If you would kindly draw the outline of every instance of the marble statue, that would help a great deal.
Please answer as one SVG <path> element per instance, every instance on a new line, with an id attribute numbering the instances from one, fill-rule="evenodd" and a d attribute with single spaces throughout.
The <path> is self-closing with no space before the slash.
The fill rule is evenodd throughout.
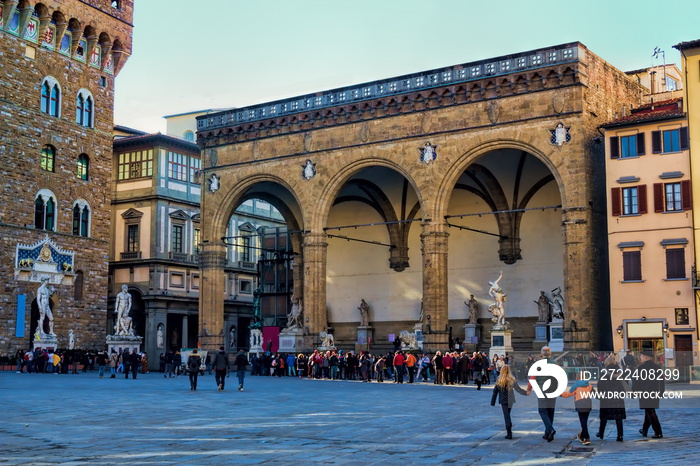
<path id="1" fill-rule="evenodd" d="M 541 291 L 541 294 L 537 301 L 533 301 L 538 305 L 538 322 L 548 323 L 550 319 L 550 302 L 544 291 Z"/>
<path id="2" fill-rule="evenodd" d="M 494 303 L 488 306 L 488 310 L 493 316 L 492 321 L 495 325 L 495 327 L 501 327 L 506 326 L 504 303 L 506 300 L 506 294 L 499 285 L 499 283 L 503 276 L 503 273 L 501 272 L 498 279 L 493 282 L 489 281 L 490 288 L 489 289 L 489 295 L 493 297 Z"/>
<path id="3" fill-rule="evenodd" d="M 236 326 L 232 325 L 229 330 L 228 337 L 228 345 L 230 349 L 230 350 L 235 351 L 236 349 Z"/>
<path id="4" fill-rule="evenodd" d="M 401 348 L 418 348 L 418 344 L 416 334 L 409 332 L 403 329 L 399 334 L 399 339 L 401 342 Z"/>
<path id="5" fill-rule="evenodd" d="M 302 328 L 303 326 L 302 312 L 303 312 L 302 304 L 302 300 L 294 295 L 293 294 L 291 299 L 292 305 L 289 314 L 287 314 L 288 320 L 287 326 L 284 330 L 291 329 Z"/>
<path id="6" fill-rule="evenodd" d="M 74 331 L 71 329 L 69 329 L 68 342 L 68 348 L 69 350 L 73 350 L 75 346 Z"/>
<path id="7" fill-rule="evenodd" d="M 44 334 L 44 322 L 47 318 L 49 322 L 49 335 L 55 336 L 54 329 L 54 319 L 50 305 L 50 296 L 55 292 L 54 288 L 48 285 L 49 278 L 44 276 L 41 280 L 41 284 L 37 291 L 37 304 L 39 309 L 40 315 L 38 322 L 37 333 Z"/>
<path id="8" fill-rule="evenodd" d="M 475 298 L 473 294 L 470 294 L 470 300 L 463 302 L 467 305 L 469 313 L 469 324 L 478 324 L 478 302 Z"/>
<path id="9" fill-rule="evenodd" d="M 363 298 L 360 305 L 358 308 L 360 311 L 361 320 L 360 322 L 360 326 L 364 327 L 369 326 L 369 306 Z"/>
<path id="10" fill-rule="evenodd" d="M 423 323 L 424 319 L 424 306 L 423 299 L 421 299 L 420 302 L 420 307 L 418 323 Z"/>
<path id="11" fill-rule="evenodd" d="M 557 319 L 564 320 L 564 300 L 561 294 L 562 290 L 558 287 L 552 290 L 552 296 L 553 298 L 550 303 L 552 310 L 552 318 Z"/>
<path id="12" fill-rule="evenodd" d="M 164 327 L 162 323 L 159 323 L 157 329 L 157 348 L 164 348 Z"/>
<path id="13" fill-rule="evenodd" d="M 333 348 L 335 347 L 334 342 L 334 335 L 325 331 L 321 331 L 319 334 L 321 341 L 321 347 L 324 348 Z"/>
<path id="14" fill-rule="evenodd" d="M 121 288 L 121 292 L 117 294 L 115 308 L 115 313 L 117 314 L 115 328 L 115 335 L 133 335 L 132 322 L 129 314 L 132 303 L 132 299 L 130 294 L 128 291 L 128 287 L 125 283 Z"/>

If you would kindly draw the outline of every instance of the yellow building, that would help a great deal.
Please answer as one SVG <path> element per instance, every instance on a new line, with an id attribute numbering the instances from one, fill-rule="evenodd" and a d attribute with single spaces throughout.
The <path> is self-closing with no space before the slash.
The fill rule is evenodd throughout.
<path id="1" fill-rule="evenodd" d="M 633 110 L 631 114 L 604 125 L 606 154 L 606 183 L 608 191 L 608 238 L 612 329 L 618 336 L 613 338 L 615 351 L 630 349 L 634 351 L 650 350 L 665 355 L 667 366 L 687 368 L 699 362 L 692 348 L 697 345 L 695 302 L 693 287 L 694 246 L 691 177 L 687 120 L 682 105 L 682 99 L 672 99 L 648 104 Z"/>

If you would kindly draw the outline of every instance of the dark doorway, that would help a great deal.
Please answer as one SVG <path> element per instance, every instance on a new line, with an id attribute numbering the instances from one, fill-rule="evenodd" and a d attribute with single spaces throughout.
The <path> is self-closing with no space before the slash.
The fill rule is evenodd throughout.
<path id="1" fill-rule="evenodd" d="M 693 361 L 692 342 L 692 335 L 674 335 L 675 357 L 676 366 L 680 372 L 680 381 L 685 382 L 689 382 L 689 371 Z"/>

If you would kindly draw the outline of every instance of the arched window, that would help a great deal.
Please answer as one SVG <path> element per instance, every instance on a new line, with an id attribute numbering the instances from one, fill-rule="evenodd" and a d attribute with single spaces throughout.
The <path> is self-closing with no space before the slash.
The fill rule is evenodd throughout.
<path id="1" fill-rule="evenodd" d="M 50 145 L 44 145 L 42 149 L 40 166 L 42 170 L 54 172 L 55 168 L 55 148 Z"/>
<path id="2" fill-rule="evenodd" d="M 76 123 L 82 126 L 89 127 L 93 127 L 93 99 L 91 94 L 85 89 L 80 89 L 76 98 Z"/>
<path id="3" fill-rule="evenodd" d="M 77 161 L 77 172 L 76 174 L 78 179 L 84 180 L 88 180 L 89 161 L 89 157 L 85 154 L 79 154 Z"/>
<path id="4" fill-rule="evenodd" d="M 60 116 L 61 91 L 57 80 L 51 76 L 47 76 L 43 81 L 41 87 L 41 101 L 40 110 L 44 113 L 57 117 Z"/>
<path id="5" fill-rule="evenodd" d="M 191 131 L 189 130 L 184 133 L 184 139 L 189 142 L 194 142 L 194 133 Z"/>
<path id="6" fill-rule="evenodd" d="M 35 201 L 35 228 L 50 231 L 55 231 L 56 217 L 56 202 L 55 197 L 51 191 L 43 189 L 38 192 Z"/>
<path id="7" fill-rule="evenodd" d="M 83 271 L 76 271 L 76 274 L 74 282 L 74 300 L 79 301 L 83 300 L 84 276 Z"/>
<path id="8" fill-rule="evenodd" d="M 90 210 L 88 204 L 83 200 L 79 200 L 74 203 L 73 212 L 72 231 L 73 235 L 85 237 L 89 237 L 90 217 Z"/>

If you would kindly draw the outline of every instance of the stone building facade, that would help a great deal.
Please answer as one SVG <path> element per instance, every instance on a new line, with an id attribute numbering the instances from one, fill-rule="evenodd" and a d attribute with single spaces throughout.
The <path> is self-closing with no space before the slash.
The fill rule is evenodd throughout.
<path id="1" fill-rule="evenodd" d="M 196 347 L 198 342 L 200 273 L 199 268 L 199 248 L 201 240 L 200 201 L 202 188 L 200 177 L 200 151 L 197 145 L 182 139 L 161 134 L 145 134 L 118 126 L 115 130 L 111 229 L 112 247 L 110 254 L 109 327 L 114 325 L 115 296 L 124 284 L 132 296 L 131 314 L 137 335 L 144 337 L 142 349 L 154 359 L 166 350 Z M 230 216 L 226 233 L 229 245 L 226 257 L 225 333 L 226 347 L 232 352 L 248 347 L 247 329 L 253 314 L 253 292 L 258 286 L 257 260 L 264 245 L 261 236 L 263 232 L 283 226 L 279 213 L 267 203 L 251 199 L 246 201 Z"/>
<path id="2" fill-rule="evenodd" d="M 532 343 L 536 310 L 532 302 L 540 291 L 562 287 L 566 301 L 566 346 L 595 347 L 609 341 L 606 282 L 598 279 L 605 259 L 605 229 L 602 151 L 597 126 L 641 101 L 642 87 L 577 42 L 440 69 L 199 117 L 198 141 L 203 150 L 204 178 L 217 174 L 220 190 L 202 195 L 203 233 L 201 308 L 209 327 L 199 327 L 203 345 L 216 346 L 222 315 L 222 263 L 225 247 L 220 241 L 227 216 L 243 197 L 263 193 L 284 214 L 290 230 L 296 231 L 295 293 L 303 298 L 308 347 L 317 346 L 318 332 L 330 326 L 341 344 L 355 341 L 359 317 L 357 305 L 364 296 L 372 307 L 370 319 L 377 345 L 414 326 L 421 314 L 428 349 L 442 348 L 465 321 L 464 299 L 475 293 L 481 305 L 479 322 L 486 325 L 482 340 L 487 344 L 490 325 L 488 283 L 504 271 L 510 321 L 523 344 Z M 354 246 L 336 246 L 341 235 Z"/>
<path id="3" fill-rule="evenodd" d="M 482 343 L 488 345 L 490 324 L 488 283 L 504 273 L 501 285 L 508 294 L 507 314 L 521 347 L 532 346 L 537 311 L 533 302 L 542 290 L 563 289 L 565 301 L 565 346 L 575 349 L 610 344 L 607 281 L 599 279 L 605 268 L 604 161 L 598 126 L 640 103 L 644 88 L 577 42 L 556 46 L 198 117 L 198 142 L 203 151 L 203 177 L 219 179 L 219 190 L 203 193 L 200 308 L 206 325 L 199 325 L 202 346 L 216 347 L 222 323 L 225 245 L 221 241 L 229 214 L 243 198 L 263 193 L 284 215 L 295 243 L 295 294 L 302 297 L 308 349 L 318 345 L 319 332 L 331 326 L 340 345 L 356 341 L 361 297 L 370 304 L 370 322 L 377 346 L 386 343 L 402 330 L 412 329 L 421 316 L 427 349 L 443 348 L 466 321 L 465 301 L 473 293 L 481 303 L 479 322 L 484 324 Z"/>
<path id="4" fill-rule="evenodd" d="M 67 348 L 69 329 L 74 331 L 76 348 L 95 349 L 104 346 L 106 331 L 108 257 L 109 253 L 110 181 L 114 91 L 115 78 L 131 53 L 133 9 L 133 0 L 47 0 L 43 1 L 5 0 L 0 3 L 0 167 L 3 179 L 0 209 L 0 346 L 7 352 L 30 347 L 37 325 L 38 311 L 35 294 L 43 277 L 55 288 L 51 301 L 59 347 Z"/>

